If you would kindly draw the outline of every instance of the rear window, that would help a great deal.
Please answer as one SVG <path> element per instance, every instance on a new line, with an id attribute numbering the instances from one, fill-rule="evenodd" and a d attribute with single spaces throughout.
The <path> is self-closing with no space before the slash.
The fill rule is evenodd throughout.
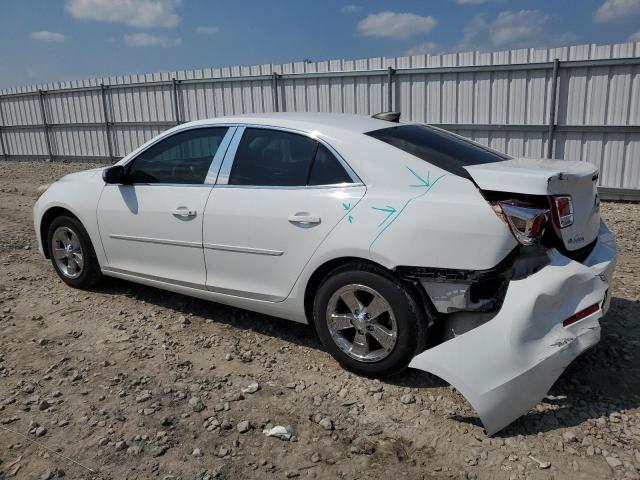
<path id="1" fill-rule="evenodd" d="M 498 162 L 511 158 L 443 131 L 423 125 L 404 125 L 367 132 L 367 135 L 382 141 L 413 155 L 433 165 L 459 176 L 469 178 L 469 173 L 462 167 L 466 166 Z"/>

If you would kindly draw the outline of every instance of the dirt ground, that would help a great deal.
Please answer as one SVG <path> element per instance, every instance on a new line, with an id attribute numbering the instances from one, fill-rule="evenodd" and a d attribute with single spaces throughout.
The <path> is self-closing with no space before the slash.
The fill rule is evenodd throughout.
<path id="1" fill-rule="evenodd" d="M 547 397 L 530 413 L 492 438 L 486 436 L 466 400 L 443 381 L 415 370 L 384 382 L 363 379 L 342 370 L 320 345 L 312 328 L 119 280 L 108 280 L 93 292 L 70 289 L 59 280 L 49 262 L 38 253 L 31 220 L 36 186 L 92 165 L 0 162 L 0 463 L 0 479 L 148 479 L 342 478 L 346 479 L 433 478 L 510 478 L 549 479 L 640 478 L 640 239 L 640 204 L 602 203 L 602 214 L 616 235 L 620 251 L 611 310 L 604 319 L 601 343 L 574 362 L 556 383 Z M 266 436 L 262 431 L 275 426 L 287 427 L 290 440 Z"/>

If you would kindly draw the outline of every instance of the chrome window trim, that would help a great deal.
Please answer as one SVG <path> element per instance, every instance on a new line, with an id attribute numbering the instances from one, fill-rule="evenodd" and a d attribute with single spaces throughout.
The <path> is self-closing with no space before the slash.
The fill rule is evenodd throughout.
<path id="1" fill-rule="evenodd" d="M 236 129 L 236 125 L 229 123 L 223 123 L 219 124 L 212 124 L 200 125 L 173 130 L 166 134 L 158 138 L 152 143 L 122 164 L 125 168 L 137 159 L 141 155 L 159 143 L 175 135 L 194 130 L 212 128 L 228 128 L 214 156 L 211 161 L 207 174 L 203 183 L 194 183 L 190 184 L 184 183 L 163 183 L 159 182 L 149 183 L 134 183 L 129 185 L 150 185 L 193 186 L 213 186 L 217 177 L 216 167 L 216 159 L 221 164 L 224 158 L 226 151 Z M 224 152 L 221 152 L 224 146 Z M 220 153 L 219 160 L 217 158 Z M 219 171 L 219 164 L 217 167 Z"/>
<path id="2" fill-rule="evenodd" d="M 340 189 L 360 187 L 364 187 L 364 184 L 360 183 L 342 183 L 338 184 L 295 186 L 281 186 L 259 185 L 240 185 L 218 184 L 214 186 L 214 188 L 237 189 L 248 188 L 257 190 L 261 189 L 284 190 L 301 190 L 324 189 Z"/>
<path id="3" fill-rule="evenodd" d="M 127 186 L 133 187 L 142 186 L 154 186 L 175 187 L 198 188 L 204 188 L 202 187 L 210 188 L 215 185 L 202 183 L 203 184 L 195 184 L 173 183 L 134 183 L 132 184 L 113 184 L 118 187 Z"/>
<path id="4" fill-rule="evenodd" d="M 216 186 L 223 186 L 237 188 L 258 188 L 291 189 L 330 188 L 339 185 L 346 187 L 357 186 L 364 186 L 363 182 L 342 156 L 328 143 L 313 132 L 287 127 L 258 124 L 243 124 L 238 126 L 233 139 L 229 146 L 219 174 Z M 334 155 L 350 177 L 353 182 L 349 183 L 328 185 L 311 185 L 289 186 L 265 185 L 228 185 L 229 178 L 239 144 L 246 128 L 252 128 L 281 131 L 305 136 L 314 140 L 323 145 Z"/>

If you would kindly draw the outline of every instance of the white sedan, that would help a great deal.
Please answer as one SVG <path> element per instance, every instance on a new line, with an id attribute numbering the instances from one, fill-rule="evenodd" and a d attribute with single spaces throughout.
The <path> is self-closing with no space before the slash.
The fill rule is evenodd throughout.
<path id="1" fill-rule="evenodd" d="M 335 114 L 265 114 L 198 121 L 180 125 L 146 143 L 113 166 L 71 174 L 41 190 L 33 212 L 40 251 L 50 260 L 61 279 L 72 287 L 90 288 L 107 275 L 313 325 L 326 348 L 343 366 L 364 376 L 390 376 L 409 366 L 435 374 L 455 386 L 476 409 L 488 433 L 495 433 L 534 406 L 573 359 L 600 340 L 599 320 L 608 309 L 608 293 L 616 258 L 615 240 L 600 219 L 596 168 L 589 163 L 513 158 L 431 126 L 398 122 L 398 115 L 387 113 L 371 117 Z"/>

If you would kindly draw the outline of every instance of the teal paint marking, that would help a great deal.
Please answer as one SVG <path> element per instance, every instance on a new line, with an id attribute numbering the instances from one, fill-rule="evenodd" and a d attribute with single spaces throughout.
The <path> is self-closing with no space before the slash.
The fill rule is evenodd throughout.
<path id="1" fill-rule="evenodd" d="M 425 189 L 421 193 L 407 200 L 403 206 L 395 212 L 390 214 L 387 218 L 392 217 L 384 227 L 377 234 L 369 245 L 369 251 L 370 259 L 372 256 L 371 249 L 376 242 L 383 234 L 401 215 L 413 201 L 427 194 L 435 185 L 438 181 L 448 174 L 443 174 L 438 177 L 432 182 L 430 182 L 430 170 L 427 174 L 426 179 L 422 178 L 419 174 L 409 167 L 405 166 L 413 176 L 417 178 L 420 183 L 419 184 L 407 185 L 411 188 L 418 188 Z M 386 219 L 378 226 L 380 226 L 388 220 Z M 381 210 L 380 208 L 373 207 L 374 209 Z"/>
<path id="2" fill-rule="evenodd" d="M 431 171 L 427 172 L 427 178 L 426 180 L 424 179 L 417 173 L 412 169 L 410 167 L 406 166 L 406 168 L 422 183 L 415 185 L 417 184 L 409 185 L 409 187 L 416 188 L 421 188 L 425 187 L 430 188 L 431 186 L 429 180 L 430 176 L 430 172 Z M 434 183 L 438 180 L 440 179 L 438 177 Z"/>
<path id="3" fill-rule="evenodd" d="M 372 209 L 379 211 L 384 212 L 388 214 L 378 225 L 378 227 L 382 226 L 397 210 L 392 206 L 387 205 L 387 206 L 383 208 L 381 207 L 372 207 Z"/>
<path id="4" fill-rule="evenodd" d="M 349 211 L 351 207 L 351 206 L 350 202 L 343 202 L 342 205 L 344 211 Z M 347 217 L 348 222 L 351 224 L 353 223 L 353 216 L 349 215 Z"/>

